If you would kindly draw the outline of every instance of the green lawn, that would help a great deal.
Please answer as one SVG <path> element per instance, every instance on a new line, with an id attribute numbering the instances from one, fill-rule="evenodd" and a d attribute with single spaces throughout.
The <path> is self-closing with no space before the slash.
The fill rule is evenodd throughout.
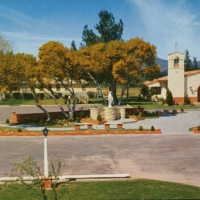
<path id="1" fill-rule="evenodd" d="M 68 182 L 59 186 L 58 190 L 58 194 L 65 193 L 65 197 L 59 199 L 72 199 L 76 200 L 86 199 L 200 199 L 200 188 L 192 186 L 175 183 L 160 181 L 148 180 L 142 179 L 137 180 L 119 181 L 102 181 L 80 182 Z M 19 189 L 21 188 L 17 185 L 12 184 L 7 186 L 5 185 L 0 185 L 0 200 L 18 200 L 22 199 L 33 200 L 40 199 L 33 194 L 35 193 L 30 194 L 27 190 Z M 48 199 L 54 199 L 52 196 L 52 191 L 48 191 L 48 193 L 51 197 Z"/>
<path id="2" fill-rule="evenodd" d="M 28 105 L 36 105 L 34 100 L 27 100 L 15 99 L 11 99 L 9 100 L 5 100 L 1 102 L 0 101 L 0 105 L 8 105 L 13 106 Z M 52 99 L 46 99 L 44 100 L 40 100 L 40 103 L 43 105 L 55 105 L 54 100 Z M 62 99 L 58 99 L 59 104 L 64 105 L 64 103 Z"/>
<path id="3" fill-rule="evenodd" d="M 181 108 L 188 109 L 193 109 L 198 108 L 198 107 L 192 104 L 193 105 L 184 105 L 186 106 L 181 105 L 165 106 L 156 102 L 139 101 L 138 102 L 137 97 L 130 97 L 128 103 L 130 105 L 133 107 L 135 107 L 139 106 L 144 107 L 145 110 L 150 110 L 167 109 L 176 109 L 180 110 Z M 21 105 L 35 105 L 35 104 L 34 100 L 5 100 L 7 101 L 0 102 L 0 105 L 20 106 Z M 43 105 L 56 105 L 53 99 L 45 99 L 47 100 L 42 100 L 39 102 Z M 103 103 L 102 99 L 94 99 L 94 104 L 101 104 Z M 63 106 L 67 106 L 64 103 L 62 99 L 58 99 L 59 104 Z M 126 100 L 123 100 L 124 104 L 126 104 L 125 101 Z"/>

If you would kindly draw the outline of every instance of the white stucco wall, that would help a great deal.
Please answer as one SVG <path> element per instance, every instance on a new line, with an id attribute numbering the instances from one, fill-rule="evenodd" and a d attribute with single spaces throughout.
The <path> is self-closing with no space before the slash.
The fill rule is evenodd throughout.
<path id="1" fill-rule="evenodd" d="M 161 87 L 161 86 L 160 82 L 155 82 L 148 85 L 149 88 L 154 87 Z"/>
<path id="2" fill-rule="evenodd" d="M 169 54 L 168 57 L 168 87 L 169 89 L 172 93 L 173 97 L 184 97 L 185 92 L 184 77 L 184 54 L 176 52 L 175 53 Z M 174 63 L 174 60 L 177 58 L 179 58 L 179 63 L 177 64 Z"/>
<path id="3" fill-rule="evenodd" d="M 200 85 L 200 73 L 198 74 L 191 75 L 187 77 L 187 83 L 186 90 L 185 90 L 189 97 L 197 97 L 197 90 Z"/>

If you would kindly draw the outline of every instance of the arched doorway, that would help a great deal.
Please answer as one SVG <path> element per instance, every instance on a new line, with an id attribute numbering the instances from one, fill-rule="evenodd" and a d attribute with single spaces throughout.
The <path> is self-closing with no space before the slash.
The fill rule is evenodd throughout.
<path id="1" fill-rule="evenodd" d="M 199 103 L 200 101 L 200 87 L 199 85 L 197 92 L 197 97 Z"/>

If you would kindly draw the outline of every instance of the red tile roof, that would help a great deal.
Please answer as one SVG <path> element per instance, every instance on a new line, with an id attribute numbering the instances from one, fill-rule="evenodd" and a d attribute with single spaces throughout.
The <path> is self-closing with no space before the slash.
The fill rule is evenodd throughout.
<path id="1" fill-rule="evenodd" d="M 168 76 L 165 76 L 157 79 L 155 79 L 151 81 L 147 81 L 142 84 L 147 85 L 157 82 L 166 81 L 168 81 Z M 187 71 L 183 74 L 186 76 L 189 76 L 200 73 L 200 70 L 194 70 L 192 71 Z"/>
<path id="2" fill-rule="evenodd" d="M 194 70 L 192 71 L 187 71 L 183 74 L 186 76 L 188 76 L 200 73 L 200 70 Z"/>

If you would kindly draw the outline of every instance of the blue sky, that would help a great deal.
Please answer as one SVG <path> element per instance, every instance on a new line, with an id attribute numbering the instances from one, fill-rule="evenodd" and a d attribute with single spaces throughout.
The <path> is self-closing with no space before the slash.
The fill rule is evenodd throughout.
<path id="1" fill-rule="evenodd" d="M 32 54 L 37 56 L 39 47 L 50 40 L 62 42 L 65 46 L 69 47 L 73 39 L 78 47 L 82 39 L 82 33 L 84 25 L 87 24 L 89 28 L 94 30 L 94 25 L 99 22 L 98 14 L 102 9 L 111 12 L 114 16 L 117 23 L 121 18 L 124 24 L 123 39 L 128 40 L 138 36 L 149 42 L 157 47 L 158 58 L 167 59 L 168 54 L 175 51 L 175 43 L 178 42 L 177 51 L 184 53 L 187 48 L 189 50 L 191 57 L 197 57 L 197 60 L 200 60 L 200 0 L 0 0 L 0 34 L 2 34 L 13 44 L 15 52 L 22 52 Z"/>

